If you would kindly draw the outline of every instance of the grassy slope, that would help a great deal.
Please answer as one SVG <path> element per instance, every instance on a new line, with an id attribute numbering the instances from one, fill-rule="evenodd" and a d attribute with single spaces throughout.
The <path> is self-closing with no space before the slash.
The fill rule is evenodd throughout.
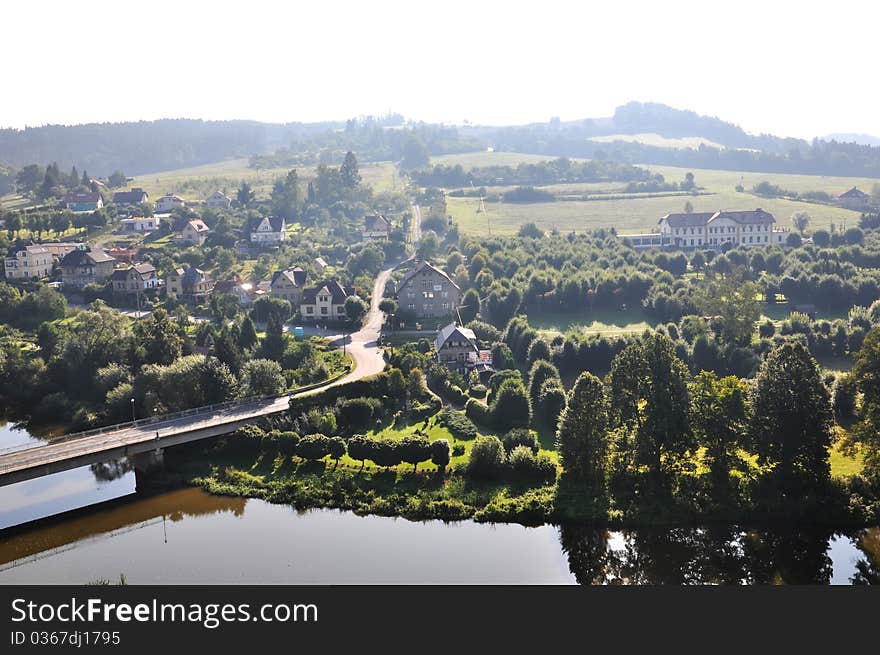
<path id="1" fill-rule="evenodd" d="M 524 222 L 534 222 L 546 229 L 555 227 L 561 231 L 580 230 L 613 226 L 623 232 L 645 231 L 655 227 L 658 218 L 668 212 L 682 210 L 685 202 L 690 201 L 696 211 L 760 207 L 774 214 L 780 225 L 787 226 L 792 212 L 806 210 L 812 217 L 811 228 L 828 227 L 830 223 L 856 225 L 859 213 L 837 207 L 780 199 L 761 198 L 747 192 L 737 193 L 734 186 L 741 184 L 747 189 L 764 180 L 791 191 L 823 191 L 836 195 L 855 185 L 869 191 L 877 179 L 736 172 L 647 165 L 654 172 L 661 173 L 670 181 L 683 179 L 686 172 L 692 169 L 699 184 L 713 195 L 693 197 L 672 197 L 518 204 L 508 203 L 487 203 L 487 214 L 477 214 L 478 200 L 471 198 L 447 198 L 449 211 L 459 223 L 461 231 L 472 234 L 513 234 Z M 539 155 L 524 155 L 515 153 L 485 152 L 431 158 L 433 163 L 460 164 L 466 168 L 491 165 L 516 165 L 522 162 L 535 162 L 549 159 Z M 557 194 L 581 194 L 623 187 L 620 183 L 553 185 L 546 187 Z M 498 192 L 504 188 L 494 187 L 489 191 Z"/>

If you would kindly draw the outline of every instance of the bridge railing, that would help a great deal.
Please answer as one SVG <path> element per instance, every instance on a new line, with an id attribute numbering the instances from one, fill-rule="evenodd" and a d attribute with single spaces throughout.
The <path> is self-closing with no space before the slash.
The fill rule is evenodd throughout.
<path id="1" fill-rule="evenodd" d="M 37 450 L 44 446 L 52 445 L 86 437 L 115 432 L 126 429 L 148 426 L 158 428 L 180 418 L 202 415 L 207 415 L 248 405 L 257 406 L 261 403 L 274 402 L 282 398 L 287 398 L 332 384 L 350 373 L 353 367 L 349 363 L 344 370 L 328 379 L 293 389 L 277 395 L 247 397 L 157 416 L 70 433 L 53 438 L 49 443 L 26 447 L 11 447 L 0 450 L 0 456 Z M 29 457 L 17 458 L 16 466 L 37 459 L 42 455 L 35 453 Z M 0 463 L 0 474 L 5 472 L 14 465 Z M 177 432 L 166 432 L 166 437 Z"/>

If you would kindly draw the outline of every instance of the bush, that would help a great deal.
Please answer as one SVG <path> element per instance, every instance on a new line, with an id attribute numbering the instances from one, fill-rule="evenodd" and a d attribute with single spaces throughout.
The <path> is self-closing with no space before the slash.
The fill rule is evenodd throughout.
<path id="1" fill-rule="evenodd" d="M 506 430 L 516 427 L 527 427 L 530 422 L 530 406 L 528 397 L 522 383 L 515 380 L 507 380 L 500 387 L 491 407 L 491 414 L 492 424 L 499 429 Z"/>
<path id="2" fill-rule="evenodd" d="M 365 460 L 370 458 L 372 451 L 372 440 L 363 435 L 355 435 L 348 439 L 347 450 L 348 454 L 354 461 L 360 461 L 363 466 Z"/>
<path id="3" fill-rule="evenodd" d="M 373 419 L 381 415 L 382 409 L 382 404 L 380 400 L 376 398 L 359 397 L 343 400 L 338 403 L 339 413 L 339 417 L 343 425 L 352 431 L 365 428 L 372 423 Z"/>
<path id="4" fill-rule="evenodd" d="M 488 391 L 487 387 L 482 384 L 476 384 L 471 386 L 469 392 L 471 397 L 479 399 L 485 399 L 487 395 Z"/>
<path id="5" fill-rule="evenodd" d="M 476 424 L 485 426 L 489 424 L 490 420 L 490 412 L 488 406 L 479 400 L 471 398 L 467 402 L 465 406 L 465 411 L 466 417 Z"/>
<path id="6" fill-rule="evenodd" d="M 430 455 L 432 463 L 435 464 L 442 472 L 448 466 L 450 459 L 450 448 L 448 440 L 444 439 L 438 439 L 430 443 Z"/>
<path id="7" fill-rule="evenodd" d="M 334 460 L 338 461 L 341 457 L 345 455 L 347 450 L 345 441 L 340 437 L 336 436 L 328 439 L 328 453 Z"/>
<path id="8" fill-rule="evenodd" d="M 516 428 L 507 432 L 504 436 L 502 442 L 507 453 L 511 453 L 516 447 L 525 446 L 534 454 L 538 454 L 539 446 L 535 433 L 530 430 L 522 428 Z"/>
<path id="9" fill-rule="evenodd" d="M 496 436 L 480 436 L 475 441 L 471 451 L 466 471 L 470 475 L 474 477 L 490 478 L 498 475 L 502 470 L 505 464 L 505 452 L 501 442 Z"/>
<path id="10" fill-rule="evenodd" d="M 833 411 L 838 421 L 845 421 L 854 417 L 855 415 L 857 388 L 855 379 L 850 373 L 845 373 L 836 378 L 833 388 Z"/>
<path id="11" fill-rule="evenodd" d="M 330 453 L 329 438 L 322 434 L 311 434 L 303 437 L 298 443 L 296 447 L 296 455 L 307 460 L 318 460 Z"/>
<path id="12" fill-rule="evenodd" d="M 369 457 L 377 466 L 384 467 L 390 467 L 397 466 L 401 461 L 401 455 L 398 449 L 398 442 L 389 438 L 376 439 L 370 441 L 370 453 Z"/>
<path id="13" fill-rule="evenodd" d="M 465 446 L 462 444 L 455 444 L 452 448 L 452 456 L 462 456 L 465 452 Z"/>
<path id="14" fill-rule="evenodd" d="M 477 429 L 473 422 L 466 416 L 460 412 L 445 407 L 439 414 L 440 423 L 444 426 L 456 437 L 460 439 L 467 440 L 474 439 L 477 435 Z"/>
<path id="15" fill-rule="evenodd" d="M 295 432 L 291 431 L 285 431 L 283 432 L 278 432 L 271 442 L 271 446 L 281 454 L 286 455 L 295 455 L 297 446 L 301 437 Z M 263 450 L 266 451 L 269 445 L 264 438 L 263 445 Z"/>
<path id="16" fill-rule="evenodd" d="M 264 431 L 254 424 L 248 424 L 240 428 L 233 433 L 233 442 L 237 449 L 243 449 L 249 451 L 258 451 L 262 449 L 263 442 L 265 434 Z"/>
<path id="17" fill-rule="evenodd" d="M 418 463 L 425 461 L 431 458 L 431 451 L 430 444 L 426 436 L 417 432 L 401 439 L 397 444 L 397 448 L 400 458 L 404 462 L 413 464 L 413 471 L 416 470 Z"/>

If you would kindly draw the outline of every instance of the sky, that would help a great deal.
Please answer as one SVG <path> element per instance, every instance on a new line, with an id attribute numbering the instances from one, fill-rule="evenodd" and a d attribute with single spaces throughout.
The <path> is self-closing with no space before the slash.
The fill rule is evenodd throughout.
<path id="1" fill-rule="evenodd" d="M 426 2 L 313 0 L 309 1 L 94 0 L 89 2 L 5 0 L 0 11 L 0 128 L 164 118 L 249 119 L 274 122 L 336 120 L 395 111 L 413 120 L 450 123 L 506 124 L 610 116 L 617 106 L 632 100 L 659 102 L 734 122 L 750 132 L 809 138 L 835 132 L 880 133 L 879 91 L 876 82 L 877 49 L 872 34 L 880 17 L 880 3 L 871 0 L 824 2 L 773 0 L 633 2 L 441 0 Z"/>

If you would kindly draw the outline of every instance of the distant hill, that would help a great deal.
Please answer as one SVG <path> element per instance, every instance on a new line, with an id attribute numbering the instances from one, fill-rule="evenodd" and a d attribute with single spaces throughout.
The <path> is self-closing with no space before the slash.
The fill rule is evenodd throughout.
<path id="1" fill-rule="evenodd" d="M 854 143 L 876 147 L 880 147 L 880 137 L 878 137 L 866 134 L 852 133 L 834 133 L 821 138 L 822 140 L 829 141 L 833 140 L 838 142 L 847 143 Z"/>
<path id="2" fill-rule="evenodd" d="M 329 122 L 272 124 L 253 121 L 209 121 L 185 119 L 165 119 L 154 121 L 90 124 L 70 126 L 54 125 L 22 129 L 0 129 L 0 163 L 18 168 L 34 163 L 42 165 L 57 161 L 61 170 L 68 170 L 73 166 L 94 176 L 106 176 L 117 170 L 133 175 L 194 166 L 270 152 L 277 148 L 328 130 L 344 127 L 344 123 Z"/>

